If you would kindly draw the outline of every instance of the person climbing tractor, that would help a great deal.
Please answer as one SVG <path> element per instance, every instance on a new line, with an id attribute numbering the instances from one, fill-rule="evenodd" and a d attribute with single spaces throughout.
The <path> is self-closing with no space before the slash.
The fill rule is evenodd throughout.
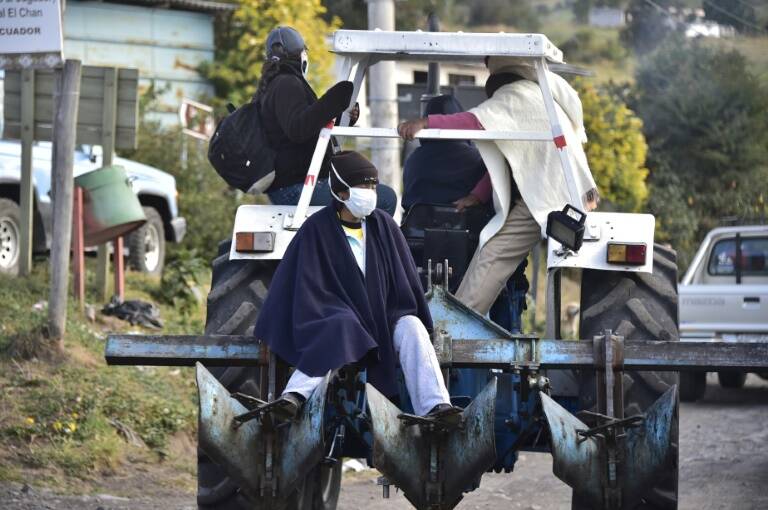
<path id="1" fill-rule="evenodd" d="M 546 236 L 547 215 L 552 211 L 561 210 L 569 201 L 569 193 L 556 148 L 552 143 L 498 140 L 493 143 L 477 143 L 488 170 L 493 190 L 496 215 L 482 232 L 479 246 L 456 293 L 457 298 L 481 314 L 486 314 L 509 278 L 534 245 Z M 399 135 L 408 141 L 420 130 L 426 128 L 451 129 L 486 129 L 502 131 L 548 131 L 550 127 L 534 66 L 524 59 L 505 57 L 490 57 L 485 60 L 491 74 L 485 86 L 488 99 L 470 111 L 446 115 L 434 115 L 404 122 L 398 128 Z M 579 205 L 588 211 L 596 207 L 598 194 L 582 145 L 586 140 L 581 102 L 576 91 L 561 77 L 547 71 L 558 117 L 562 126 L 579 189 L 586 190 Z"/>
<path id="2" fill-rule="evenodd" d="M 270 32 L 266 41 L 266 59 L 255 97 L 261 108 L 261 114 L 267 142 L 275 151 L 275 178 L 266 192 L 274 205 L 297 205 L 321 128 L 339 117 L 349 105 L 353 89 L 352 83 L 348 81 L 337 82 L 319 100 L 306 79 L 309 69 L 308 51 L 303 38 L 297 30 L 281 25 Z M 310 204 L 324 206 L 333 202 L 328 181 L 329 163 L 332 149 L 329 145 Z M 392 189 L 384 185 L 377 185 L 378 206 L 393 216 L 397 203 L 397 197 Z M 351 114 L 352 125 L 357 119 L 359 109 L 356 105 Z"/>
<path id="3" fill-rule="evenodd" d="M 291 242 L 275 274 L 253 333 L 284 361 L 296 367 L 281 397 L 269 406 L 277 420 L 292 419 L 328 372 L 350 364 L 357 364 L 367 369 L 367 380 L 383 394 L 389 396 L 397 395 L 396 366 L 399 360 L 414 412 L 450 424 L 458 423 L 462 409 L 452 406 L 430 337 L 432 321 L 414 261 L 399 227 L 390 216 L 374 208 L 377 199 L 378 171 L 366 158 L 352 150 L 335 154 L 330 161 L 329 193 L 335 198 L 333 203 L 308 218 Z"/>

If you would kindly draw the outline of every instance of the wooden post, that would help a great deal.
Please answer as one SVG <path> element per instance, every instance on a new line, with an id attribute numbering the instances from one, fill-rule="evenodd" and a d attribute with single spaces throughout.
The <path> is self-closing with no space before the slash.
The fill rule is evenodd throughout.
<path id="1" fill-rule="evenodd" d="M 85 274 L 84 251 L 84 235 L 83 212 L 83 189 L 80 187 L 75 187 L 74 194 L 73 223 L 72 245 L 73 259 L 73 275 L 74 293 L 75 299 L 79 302 L 80 310 L 84 310 L 85 296 Z"/>
<path id="2" fill-rule="evenodd" d="M 23 276 L 29 275 L 32 269 L 34 200 L 32 155 L 34 136 L 34 107 L 35 75 L 33 69 L 23 69 L 21 73 L 21 177 L 20 200 L 20 221 L 19 274 Z"/>
<path id="3" fill-rule="evenodd" d="M 54 192 L 53 201 L 53 225 L 50 261 L 51 275 L 48 319 L 49 323 L 49 332 L 51 339 L 58 342 L 57 347 L 62 348 L 66 322 L 67 296 L 71 239 L 74 178 L 73 177 L 73 165 L 77 116 L 79 101 L 81 66 L 80 60 L 66 60 L 55 93 L 56 97 L 54 102 L 56 106 L 53 129 L 54 137 L 54 157 L 52 179 Z"/>
<path id="4" fill-rule="evenodd" d="M 122 303 L 125 294 L 124 287 L 125 280 L 124 275 L 123 240 L 125 239 L 121 236 L 114 240 L 114 251 L 113 255 L 114 259 L 114 293 Z"/>
<path id="5" fill-rule="evenodd" d="M 117 92 L 118 72 L 117 68 L 105 68 L 102 119 L 102 161 L 101 167 L 112 166 L 114 154 L 117 107 Z M 98 247 L 97 282 L 97 290 L 102 300 L 108 299 L 109 259 L 109 247 L 106 242 Z M 117 285 L 113 291 L 117 293 Z M 118 257 L 115 252 L 112 257 Z"/>

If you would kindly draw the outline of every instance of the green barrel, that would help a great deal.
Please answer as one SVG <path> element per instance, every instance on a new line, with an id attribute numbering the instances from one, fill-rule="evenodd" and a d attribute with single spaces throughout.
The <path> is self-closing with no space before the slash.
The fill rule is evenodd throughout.
<path id="1" fill-rule="evenodd" d="M 75 185 L 83 189 L 83 213 L 85 246 L 92 246 L 97 245 L 124 235 L 140 227 L 147 221 L 137 196 L 133 191 L 129 180 L 123 167 L 113 165 L 80 175 L 75 180 Z"/>

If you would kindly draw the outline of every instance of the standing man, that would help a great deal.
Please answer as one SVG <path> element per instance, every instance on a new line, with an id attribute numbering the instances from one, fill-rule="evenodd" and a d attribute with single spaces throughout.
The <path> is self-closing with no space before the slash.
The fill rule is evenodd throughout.
<path id="1" fill-rule="evenodd" d="M 456 294 L 457 298 L 481 314 L 486 314 L 508 279 L 536 243 L 546 236 L 547 215 L 552 211 L 560 210 L 571 201 L 558 153 L 560 149 L 551 142 L 538 142 L 502 140 L 476 143 L 489 172 L 496 215 L 481 233 L 480 244 Z M 404 139 L 412 139 L 419 130 L 425 128 L 452 129 L 487 129 L 497 131 L 552 131 L 533 64 L 523 59 L 504 57 L 490 57 L 485 61 L 491 73 L 486 85 L 487 100 L 467 112 L 448 115 L 434 115 L 402 123 L 397 130 Z M 582 106 L 577 93 L 562 77 L 546 71 L 558 118 L 564 133 L 581 203 L 573 205 L 587 211 L 596 208 L 598 196 L 582 145 L 586 142 Z"/>
<path id="2" fill-rule="evenodd" d="M 255 336 L 268 344 L 270 349 L 283 360 L 296 368 L 280 398 L 270 406 L 278 419 L 292 419 L 328 372 L 355 363 L 366 368 L 368 381 L 383 394 L 390 397 L 397 395 L 396 366 L 399 361 L 415 413 L 451 423 L 458 422 L 461 409 L 452 406 L 429 334 L 432 321 L 415 265 L 399 227 L 389 215 L 375 208 L 377 198 L 378 170 L 357 152 L 345 151 L 332 156 L 329 184 L 335 202 L 309 217 L 293 239 L 277 269 L 255 327 Z"/>

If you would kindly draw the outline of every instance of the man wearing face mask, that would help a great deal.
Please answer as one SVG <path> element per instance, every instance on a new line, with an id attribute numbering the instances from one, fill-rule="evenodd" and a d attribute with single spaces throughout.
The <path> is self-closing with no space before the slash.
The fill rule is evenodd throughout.
<path id="1" fill-rule="evenodd" d="M 277 269 L 255 327 L 255 336 L 266 343 L 277 356 L 296 368 L 272 411 L 278 419 L 289 419 L 295 416 L 328 371 L 354 363 L 367 369 L 367 380 L 386 396 L 397 396 L 396 365 L 401 364 L 414 412 L 451 423 L 458 421 L 461 410 L 452 406 L 429 335 L 432 321 L 413 259 L 398 226 L 389 215 L 375 208 L 378 171 L 371 163 L 355 151 L 339 152 L 331 158 L 330 188 L 335 202 L 308 218 L 293 239 Z"/>
<path id="2" fill-rule="evenodd" d="M 300 33 L 293 28 L 284 26 L 275 28 L 269 33 L 266 43 L 266 57 L 255 98 L 259 103 L 262 120 L 268 144 L 275 150 L 275 179 L 266 192 L 274 205 L 297 205 L 321 129 L 334 119 L 338 119 L 350 103 L 353 87 L 350 81 L 342 81 L 333 86 L 319 99 L 306 79 L 310 67 L 307 49 Z M 332 153 L 330 145 L 322 164 L 310 205 L 328 205 L 333 201 L 328 183 L 329 159 Z M 378 206 L 391 214 L 395 212 L 397 197 L 391 188 L 379 184 L 378 189 Z M 350 115 L 353 125 L 357 119 L 359 110 L 356 104 Z"/>

